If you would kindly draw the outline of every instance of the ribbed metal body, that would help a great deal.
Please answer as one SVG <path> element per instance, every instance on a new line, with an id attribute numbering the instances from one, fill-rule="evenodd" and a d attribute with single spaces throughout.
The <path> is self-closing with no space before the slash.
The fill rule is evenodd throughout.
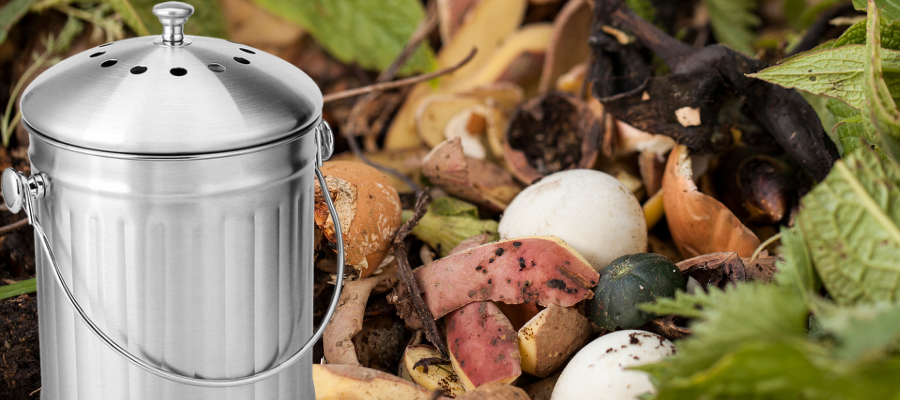
<path id="1" fill-rule="evenodd" d="M 217 379 L 242 377 L 273 367 L 295 352 L 312 334 L 313 224 L 313 171 L 317 145 L 309 132 L 254 149 L 194 157 L 140 157 L 80 150 L 46 138 L 32 130 L 29 154 L 34 172 L 47 174 L 47 194 L 36 208 L 67 281 L 87 313 L 108 335 L 131 352 L 163 368 L 199 378 Z M 141 370 L 104 345 L 80 319 L 53 280 L 51 267 L 45 254 L 38 252 L 38 294 L 43 400 L 194 400 L 314 399 L 310 355 L 282 373 L 257 383 L 233 388 L 201 388 L 167 381 Z"/>

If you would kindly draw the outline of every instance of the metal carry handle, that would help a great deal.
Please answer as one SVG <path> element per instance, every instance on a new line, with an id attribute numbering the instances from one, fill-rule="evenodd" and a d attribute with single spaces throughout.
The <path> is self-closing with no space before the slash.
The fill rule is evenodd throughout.
<path id="1" fill-rule="evenodd" d="M 154 375 L 174 382 L 203 387 L 230 387 L 246 385 L 261 381 L 280 373 L 300 360 L 304 355 L 322 336 L 336 309 L 342 289 L 344 266 L 344 243 L 338 214 L 331 198 L 323 175 L 319 169 L 322 160 L 330 157 L 331 149 L 327 148 L 327 153 L 317 155 L 315 171 L 316 177 L 323 191 L 325 200 L 333 220 L 337 243 L 337 275 L 335 284 L 336 288 L 322 323 L 307 342 L 289 358 L 278 365 L 262 372 L 240 378 L 210 379 L 197 378 L 166 370 L 154 365 L 125 349 L 98 327 L 82 308 L 71 291 L 60 269 L 51 247 L 50 242 L 41 225 L 34 210 L 34 199 L 43 197 L 45 188 L 45 177 L 42 172 L 27 178 L 21 173 L 8 167 L 2 174 L 2 190 L 6 204 L 11 212 L 16 213 L 24 207 L 29 221 L 37 232 L 45 252 L 55 272 L 54 277 L 58 285 L 64 292 L 70 303 L 95 335 L 110 348 L 133 364 Z M 317 141 L 321 140 L 322 130 L 317 133 Z M 323 147 L 330 147 L 326 138 Z M 330 135 L 327 124 L 325 130 Z"/>

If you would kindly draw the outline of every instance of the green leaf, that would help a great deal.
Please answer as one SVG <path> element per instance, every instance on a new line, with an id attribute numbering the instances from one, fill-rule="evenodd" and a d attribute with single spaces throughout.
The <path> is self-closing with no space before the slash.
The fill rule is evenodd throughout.
<path id="1" fill-rule="evenodd" d="M 478 219 L 479 218 L 477 206 L 467 202 L 447 196 L 443 196 L 434 199 L 428 207 L 428 212 L 438 216 L 455 216 L 468 217 L 474 219 Z"/>
<path id="2" fill-rule="evenodd" d="M 848 360 L 863 359 L 875 359 L 887 354 L 897 354 L 900 349 L 900 303 L 881 303 L 853 307 L 823 307 L 818 319 L 823 329 L 828 332 L 835 338 L 837 345 L 835 352 L 837 356 Z"/>
<path id="3" fill-rule="evenodd" d="M 838 99 L 857 109 L 861 108 L 865 100 L 864 87 L 864 75 L 867 59 L 865 46 L 857 44 L 802 53 L 803 55 L 765 69 L 757 73 L 747 75 L 788 88 L 795 88 L 819 95 L 824 95 Z M 885 76 L 890 83 L 890 89 L 900 100 L 900 51 L 885 50 L 884 68 L 889 72 Z"/>
<path id="4" fill-rule="evenodd" d="M 0 286 L 0 300 L 25 294 L 36 292 L 37 288 L 36 279 L 29 279 L 27 280 L 21 281 L 10 285 Z"/>
<path id="5" fill-rule="evenodd" d="M 36 0 L 13 0 L 0 7 L 0 45 L 4 42 L 9 32 L 15 25 L 28 11 L 35 1 Z"/>
<path id="6" fill-rule="evenodd" d="M 781 232 L 781 244 L 780 253 L 783 258 L 776 263 L 777 271 L 773 279 L 780 285 L 797 290 L 807 304 L 811 303 L 812 299 L 820 290 L 821 284 L 810 259 L 809 252 L 801 231 L 795 228 L 782 227 Z"/>
<path id="7" fill-rule="evenodd" d="M 886 18 L 890 20 L 895 20 L 900 19 L 900 1 L 896 0 L 878 0 L 874 2 L 878 8 L 883 10 Z M 853 0 L 854 7 L 858 10 L 864 11 L 868 9 L 867 4 L 867 0 Z"/>
<path id="8" fill-rule="evenodd" d="M 162 27 L 158 19 L 152 12 L 153 5 L 159 4 L 160 0 L 102 0 L 112 6 L 116 13 L 122 16 L 123 21 L 138 35 L 143 36 L 162 33 Z M 221 8 L 216 0 L 192 0 L 188 2 L 194 7 L 194 13 L 185 25 L 185 33 L 189 35 L 225 38 L 228 34 Z"/>
<path id="9" fill-rule="evenodd" d="M 482 234 L 488 234 L 491 240 L 499 240 L 498 227 L 498 222 L 491 219 L 481 220 L 478 216 L 477 207 L 469 203 L 450 197 L 439 197 L 434 200 L 417 225 L 410 233 L 425 242 L 441 256 L 446 256 L 457 245 L 462 241 L 470 237 Z M 402 218 L 404 222 L 413 216 L 412 211 L 403 211 Z"/>
<path id="10" fill-rule="evenodd" d="M 867 129 L 871 126 L 880 138 L 882 148 L 896 161 L 900 162 L 900 113 L 892 96 L 886 79 L 891 80 L 890 76 L 884 74 L 883 69 L 887 69 L 882 65 L 882 54 L 880 29 L 881 18 L 873 0 L 869 0 L 869 14 L 867 20 L 867 42 L 866 47 L 867 61 L 865 65 L 865 79 L 864 90 L 866 102 L 863 114 Z"/>
<path id="11" fill-rule="evenodd" d="M 870 150 L 861 149 L 838 161 L 828 176 L 801 200 L 801 210 L 797 217 L 797 223 L 807 243 L 815 268 L 825 287 L 838 304 L 848 305 L 900 299 L 900 237 L 900 167 L 889 161 L 883 160 Z"/>
<path id="12" fill-rule="evenodd" d="M 826 104 L 826 107 L 836 121 L 831 136 L 837 138 L 842 148 L 842 154 L 849 154 L 864 146 L 876 146 L 872 143 L 878 143 L 875 132 L 867 131 L 860 111 L 855 109 L 836 99 L 830 99 Z"/>
<path id="13" fill-rule="evenodd" d="M 364 68 L 382 70 L 388 67 L 402 50 L 424 15 L 422 4 L 417 0 L 384 0 L 380 1 L 362 0 L 253 0 L 279 16 L 305 27 L 336 59 L 348 63 L 356 63 Z M 401 72 L 406 74 L 418 71 L 425 71 L 433 69 L 435 64 L 431 50 L 423 44 L 413 54 Z"/>
<path id="14" fill-rule="evenodd" d="M 853 44 L 866 44 L 866 31 L 867 21 L 863 20 L 852 25 L 834 42 L 832 47 L 838 47 Z M 900 50 L 900 20 L 888 23 L 882 19 L 880 31 L 881 31 L 881 44 L 883 48 L 895 50 Z"/>
<path id="15" fill-rule="evenodd" d="M 664 307 L 681 308 L 677 313 L 698 318 L 691 326 L 694 332 L 692 336 L 678 342 L 678 354 L 663 361 L 661 366 L 653 370 L 654 377 L 667 382 L 689 377 L 712 366 L 725 354 L 737 350 L 744 342 L 757 341 L 805 340 L 808 309 L 796 291 L 776 285 L 747 282 L 725 290 L 713 289 L 708 294 L 682 295 L 672 300 L 659 301 L 653 311 L 663 311 Z M 689 308 L 692 301 L 704 307 L 700 314 Z"/>
<path id="16" fill-rule="evenodd" d="M 704 307 L 712 305 L 714 301 L 713 297 L 702 290 L 698 290 L 695 294 L 689 294 L 684 291 L 678 290 L 673 298 L 658 298 L 655 302 L 639 304 L 638 308 L 644 311 L 660 315 L 677 315 L 690 318 L 698 318 L 702 316 Z"/>
<path id="17" fill-rule="evenodd" d="M 749 54 L 754 53 L 751 45 L 756 39 L 753 29 L 760 25 L 760 20 L 754 13 L 757 6 L 757 0 L 703 0 L 709 13 L 711 27 L 715 38 L 721 43 L 736 50 Z"/>
<path id="18" fill-rule="evenodd" d="M 103 0 L 112 7 L 115 12 L 120 16 L 127 26 L 139 36 L 146 36 L 150 35 L 147 25 L 129 0 Z M 151 8 L 151 16 L 152 14 L 152 6 Z M 158 25 L 158 19 L 156 19 Z"/>
<path id="19" fill-rule="evenodd" d="M 656 9 L 650 0 L 626 0 L 626 4 L 636 13 L 645 20 L 649 22 L 654 23 L 656 19 Z"/>
<path id="20" fill-rule="evenodd" d="M 782 399 L 786 400 L 807 399 L 896 399 L 900 386 L 900 356 L 866 363 L 848 365 L 821 356 L 827 350 L 822 347 L 800 341 L 786 341 L 770 343 L 764 340 L 751 340 L 737 346 L 735 350 L 723 355 L 711 368 L 678 379 L 666 380 L 657 383 L 656 400 L 705 399 Z M 655 374 L 661 368 L 658 364 L 639 368 Z"/>

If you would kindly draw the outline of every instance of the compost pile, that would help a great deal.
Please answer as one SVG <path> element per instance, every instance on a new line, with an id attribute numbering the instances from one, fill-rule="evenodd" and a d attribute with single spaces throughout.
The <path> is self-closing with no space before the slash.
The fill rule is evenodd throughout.
<path id="1" fill-rule="evenodd" d="M 225 37 L 276 54 L 303 69 L 324 89 L 324 117 L 337 131 L 337 154 L 322 167 L 330 191 L 315 190 L 315 321 L 321 323 L 336 283 L 335 226 L 325 205 L 325 195 L 335 201 L 346 242 L 346 271 L 338 308 L 314 353 L 313 379 L 319 399 L 681 399 L 685 398 L 882 399 L 900 392 L 900 160 L 900 7 L 894 1 L 712 0 L 399 0 L 358 3 L 352 13 L 328 0 L 316 5 L 226 0 L 196 16 L 198 34 Z M 9 103 L 2 120 L 3 147 L 0 164 L 27 171 L 27 135 L 18 123 L 15 100 L 28 82 L 59 59 L 105 41 L 146 34 L 152 18 L 112 2 L 100 4 L 15 0 L 1 6 L 0 56 Z M 0 231 L 0 399 L 34 399 L 40 387 L 32 230 L 17 217 L 2 212 Z"/>

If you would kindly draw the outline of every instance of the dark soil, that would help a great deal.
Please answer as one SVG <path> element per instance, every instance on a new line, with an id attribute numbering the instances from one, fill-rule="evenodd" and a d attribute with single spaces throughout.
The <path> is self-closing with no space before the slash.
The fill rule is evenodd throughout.
<path id="1" fill-rule="evenodd" d="M 0 378 L 0 400 L 13 400 L 36 399 L 38 395 L 28 396 L 41 387 L 37 313 L 37 300 L 35 296 L 23 295 L 18 297 L 0 301 Z"/>

